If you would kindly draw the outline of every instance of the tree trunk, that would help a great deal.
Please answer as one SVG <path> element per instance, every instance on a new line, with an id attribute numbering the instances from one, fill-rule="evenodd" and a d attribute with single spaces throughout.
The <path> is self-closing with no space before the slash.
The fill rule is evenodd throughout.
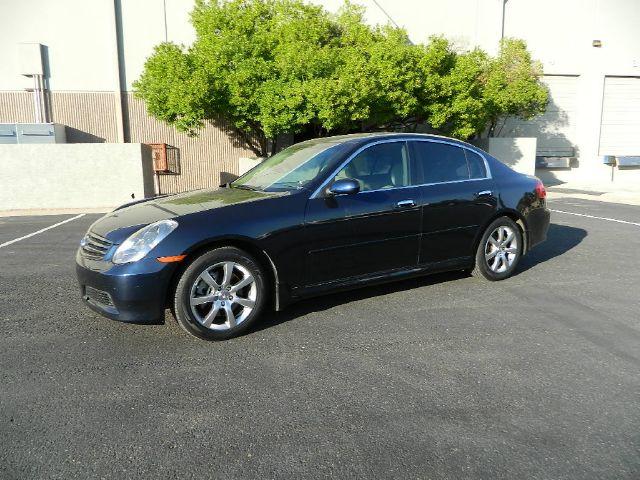
<path id="1" fill-rule="evenodd" d="M 496 126 L 497 119 L 492 119 L 488 130 L 487 133 L 487 138 L 488 138 L 492 137 L 495 130 Z"/>
<path id="2" fill-rule="evenodd" d="M 506 125 L 507 117 L 503 118 L 502 117 L 502 121 L 500 127 L 495 135 L 498 136 L 500 135 L 505 125 Z"/>
<path id="3" fill-rule="evenodd" d="M 260 144 L 255 141 L 253 137 L 257 136 L 252 132 L 251 134 L 237 127 L 234 127 L 234 130 L 236 133 L 242 140 L 247 148 L 248 148 L 255 154 L 260 157 L 264 155 L 261 150 Z"/>

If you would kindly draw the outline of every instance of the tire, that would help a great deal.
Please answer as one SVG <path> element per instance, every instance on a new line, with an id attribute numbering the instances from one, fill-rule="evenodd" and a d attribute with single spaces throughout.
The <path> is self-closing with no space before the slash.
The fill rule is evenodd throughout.
<path id="1" fill-rule="evenodd" d="M 194 259 L 184 271 L 176 286 L 173 311 L 178 323 L 187 333 L 206 340 L 225 340 L 240 335 L 248 330 L 259 318 L 266 302 L 266 275 L 258 262 L 249 254 L 235 247 L 221 247 L 206 252 Z"/>
<path id="2" fill-rule="evenodd" d="M 479 242 L 475 257 L 475 264 L 471 273 L 473 276 L 493 281 L 503 280 L 511 276 L 514 272 L 520 260 L 523 250 L 523 236 L 519 226 L 514 221 L 507 217 L 500 217 L 492 222 L 486 229 Z"/>

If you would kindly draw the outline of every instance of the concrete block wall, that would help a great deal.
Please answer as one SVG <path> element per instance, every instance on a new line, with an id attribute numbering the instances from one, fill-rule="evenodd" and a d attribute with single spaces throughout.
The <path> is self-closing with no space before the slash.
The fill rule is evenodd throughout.
<path id="1" fill-rule="evenodd" d="M 49 209 L 109 209 L 133 200 L 154 196 L 154 175 L 150 147 L 143 144 L 104 144 L 0 145 L 0 210 Z"/>
<path id="2" fill-rule="evenodd" d="M 535 175 L 535 167 L 537 138 L 527 137 L 503 138 L 495 138 L 481 139 L 473 142 L 479 147 L 520 173 L 531 175 Z"/>

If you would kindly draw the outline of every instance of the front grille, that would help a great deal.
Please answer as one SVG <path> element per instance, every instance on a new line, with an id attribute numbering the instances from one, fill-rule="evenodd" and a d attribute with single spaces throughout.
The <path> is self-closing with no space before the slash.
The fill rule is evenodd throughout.
<path id="1" fill-rule="evenodd" d="M 87 258 L 95 260 L 99 260 L 103 259 L 105 255 L 111 247 L 113 243 L 103 237 L 90 232 L 85 235 L 81 245 L 82 254 Z"/>
<path id="2" fill-rule="evenodd" d="M 112 307 L 114 306 L 114 304 L 109 293 L 99 290 L 89 286 L 85 286 L 85 295 L 87 299 L 99 304 Z"/>

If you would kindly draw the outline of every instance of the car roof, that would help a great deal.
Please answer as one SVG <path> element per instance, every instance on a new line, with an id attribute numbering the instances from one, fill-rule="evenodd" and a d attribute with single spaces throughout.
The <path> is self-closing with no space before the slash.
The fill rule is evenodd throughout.
<path id="1" fill-rule="evenodd" d="M 457 139 L 432 134 L 393 132 L 369 132 L 365 133 L 361 133 L 331 136 L 317 138 L 303 142 L 310 145 L 325 144 L 351 144 L 354 146 L 361 146 L 375 140 L 394 139 L 394 138 L 403 139 L 423 139 L 442 140 L 453 143 L 476 149 L 477 147 Z"/>

